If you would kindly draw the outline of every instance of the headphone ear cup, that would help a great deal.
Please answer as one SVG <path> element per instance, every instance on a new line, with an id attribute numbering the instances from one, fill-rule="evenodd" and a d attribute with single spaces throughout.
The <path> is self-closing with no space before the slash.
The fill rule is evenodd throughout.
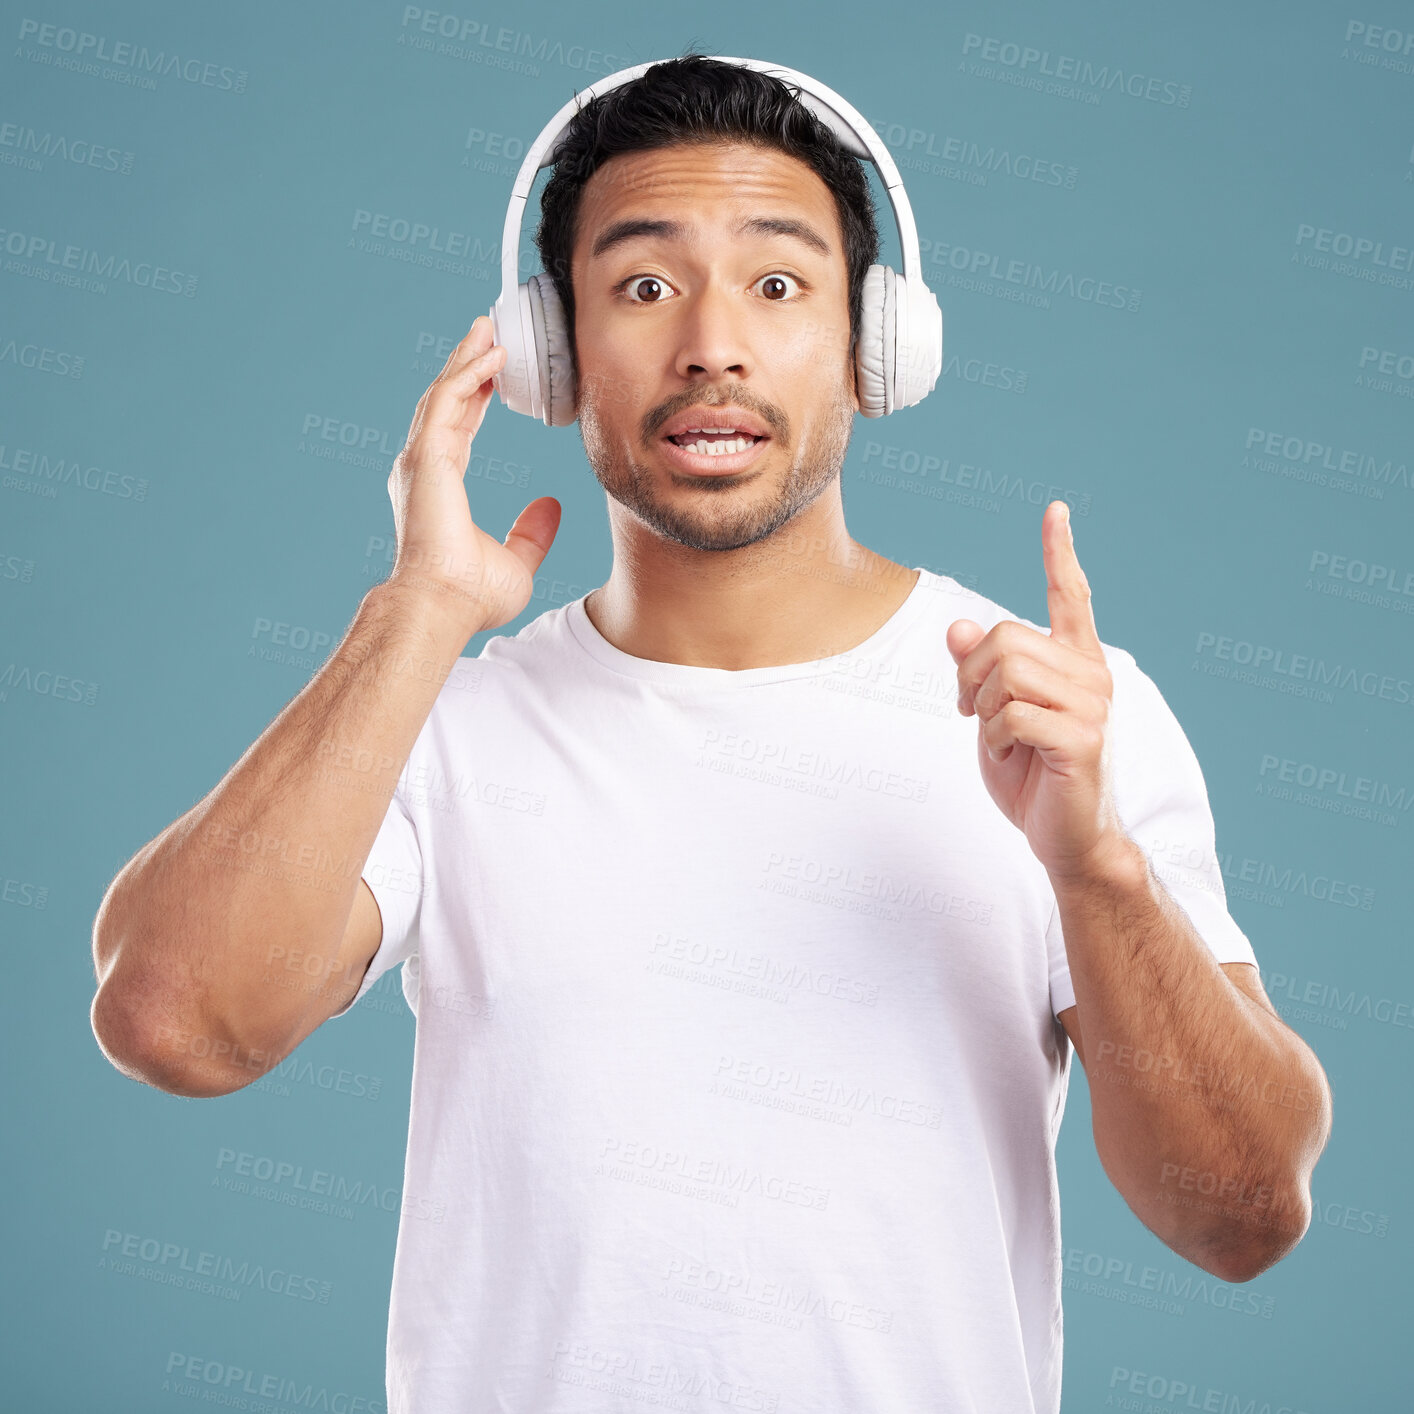
<path id="1" fill-rule="evenodd" d="M 880 417 L 893 410 L 896 329 L 894 287 L 896 275 L 888 266 L 874 264 L 867 270 L 863 284 L 859 335 L 856 350 L 856 388 L 861 414 L 867 417 Z"/>
<path id="2" fill-rule="evenodd" d="M 534 416 L 532 378 L 538 386 L 539 370 L 528 355 L 521 345 L 520 332 L 526 320 L 529 298 L 524 285 L 517 285 L 511 295 L 510 303 L 504 290 L 490 310 L 493 342 L 506 349 L 506 358 L 500 371 L 492 377 L 493 386 L 509 411 Z"/>
<path id="3" fill-rule="evenodd" d="M 536 342 L 536 360 L 539 370 L 543 419 L 548 426 L 564 426 L 575 422 L 575 380 L 569 334 L 562 304 L 552 278 L 545 273 L 533 275 L 528 283 Z"/>
<path id="4" fill-rule="evenodd" d="M 921 402 L 935 386 L 941 371 L 943 344 L 943 318 L 936 296 L 925 284 L 910 284 L 905 276 L 898 275 L 894 286 L 897 332 L 896 374 L 891 411 Z"/>

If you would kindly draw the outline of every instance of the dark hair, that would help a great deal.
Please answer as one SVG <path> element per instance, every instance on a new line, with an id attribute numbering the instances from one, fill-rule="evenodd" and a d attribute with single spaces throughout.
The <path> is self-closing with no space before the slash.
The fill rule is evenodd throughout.
<path id="1" fill-rule="evenodd" d="M 851 359 L 857 341 L 865 273 L 878 258 L 879 241 L 874 204 L 863 161 L 844 149 L 835 133 L 795 97 L 799 88 L 778 77 L 691 53 L 651 65 L 642 75 L 592 99 L 575 115 L 560 142 L 550 178 L 541 195 L 541 217 L 535 238 L 543 269 L 553 281 L 564 309 L 571 350 L 574 346 L 574 304 L 570 265 L 582 192 L 598 167 L 618 154 L 679 144 L 735 140 L 775 148 L 810 165 L 834 196 L 843 235 L 848 277 Z"/>

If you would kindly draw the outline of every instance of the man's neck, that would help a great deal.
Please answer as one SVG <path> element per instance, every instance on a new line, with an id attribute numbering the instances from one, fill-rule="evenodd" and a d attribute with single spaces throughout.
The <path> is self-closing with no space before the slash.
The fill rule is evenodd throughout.
<path id="1" fill-rule="evenodd" d="M 607 583 L 586 596 L 585 609 L 594 627 L 614 647 L 637 658 L 685 665 L 740 670 L 810 661 L 847 652 L 876 633 L 900 608 L 918 580 L 918 573 L 849 540 L 846 554 L 786 556 L 746 566 L 705 569 L 680 563 L 624 566 L 618 559 Z"/>

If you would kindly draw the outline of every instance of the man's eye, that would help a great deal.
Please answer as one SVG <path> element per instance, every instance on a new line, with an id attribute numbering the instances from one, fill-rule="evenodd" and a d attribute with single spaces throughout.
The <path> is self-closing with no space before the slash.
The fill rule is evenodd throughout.
<path id="1" fill-rule="evenodd" d="M 783 272 L 774 272 L 762 277 L 756 284 L 767 286 L 763 293 L 766 299 L 779 302 L 789 297 L 789 291 L 784 288 L 786 282 L 799 286 L 799 280 L 794 276 Z"/>
<path id="2" fill-rule="evenodd" d="M 660 277 L 643 275 L 630 277 L 619 285 L 619 290 L 629 302 L 650 304 L 664 302 L 665 292 L 672 291 L 673 287 Z M 758 280 L 753 288 L 762 287 L 762 297 L 774 302 L 783 302 L 799 292 L 801 284 L 799 278 L 783 271 L 769 273 Z"/>
<path id="3" fill-rule="evenodd" d="M 662 292 L 673 288 L 657 276 L 631 276 L 621 287 L 630 302 L 645 303 L 653 303 L 662 302 Z"/>

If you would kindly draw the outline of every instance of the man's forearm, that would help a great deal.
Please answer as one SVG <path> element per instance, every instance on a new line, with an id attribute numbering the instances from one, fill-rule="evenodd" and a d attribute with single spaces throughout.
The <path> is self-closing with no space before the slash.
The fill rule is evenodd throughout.
<path id="1" fill-rule="evenodd" d="M 384 583 L 369 591 L 337 650 L 208 795 L 137 854 L 111 883 L 93 928 L 99 1011 L 122 1018 L 122 1031 L 149 1045 L 185 1028 L 206 1052 L 254 1054 L 257 1072 L 277 1060 L 332 989 L 348 990 L 337 957 L 363 866 L 389 806 L 394 786 L 442 685 L 474 628 L 463 607 L 416 590 Z M 293 953 L 301 966 L 286 966 Z"/>
<path id="2" fill-rule="evenodd" d="M 1054 880 L 1081 1031 L 1097 1151 L 1109 1176 L 1142 1220 L 1173 1248 L 1205 1268 L 1238 1274 L 1278 1259 L 1298 1241 L 1309 1220 L 1309 1176 L 1330 1128 L 1330 1098 L 1324 1075 L 1309 1048 L 1275 1016 L 1231 983 L 1188 918 L 1153 874 L 1142 851 L 1129 840 L 1088 878 Z"/>

